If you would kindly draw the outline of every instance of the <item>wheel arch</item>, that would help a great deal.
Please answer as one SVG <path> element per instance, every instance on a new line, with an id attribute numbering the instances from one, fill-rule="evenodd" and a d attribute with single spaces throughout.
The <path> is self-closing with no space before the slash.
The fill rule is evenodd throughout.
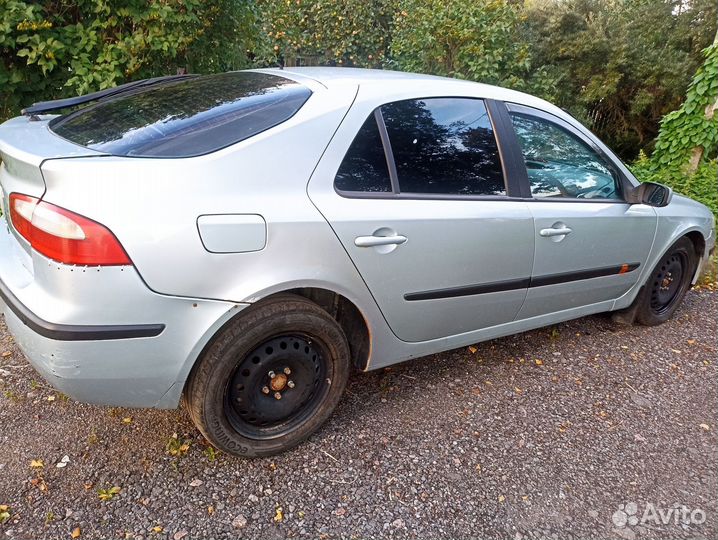
<path id="1" fill-rule="evenodd" d="M 651 262 L 650 268 L 647 268 L 648 273 L 643 281 L 647 281 L 650 277 L 650 272 L 657 262 L 667 253 L 671 250 L 676 243 L 685 238 L 691 242 L 695 251 L 695 258 L 696 268 L 693 269 L 694 274 L 692 278 L 691 284 L 695 284 L 700 270 L 700 262 L 705 252 L 706 242 L 704 235 L 700 228 L 695 227 L 678 231 L 665 243 L 663 248 Z"/>
<path id="2" fill-rule="evenodd" d="M 357 304 L 339 292 L 326 288 L 314 286 L 293 286 L 275 290 L 258 298 L 254 298 L 247 309 L 254 307 L 283 294 L 294 294 L 305 298 L 316 304 L 336 320 L 344 331 L 349 345 L 352 365 L 358 369 L 364 371 L 368 369 L 369 361 L 371 354 L 371 335 L 370 326 L 367 318 Z M 228 325 L 232 324 L 242 317 L 247 311 L 241 310 L 223 322 L 221 326 L 215 330 L 193 362 L 194 366 L 198 363 L 205 351 Z"/>
<path id="3" fill-rule="evenodd" d="M 290 293 L 302 296 L 315 303 L 336 320 L 344 331 L 349 345 L 352 365 L 358 369 L 366 371 L 368 367 L 371 350 L 371 334 L 367 319 L 357 305 L 345 296 L 332 290 L 316 287 L 298 287 L 270 295 L 267 299 L 277 294 Z"/>
<path id="4" fill-rule="evenodd" d="M 705 253 L 706 244 L 706 240 L 701 231 L 697 230 L 692 230 L 682 235 L 691 240 L 693 244 L 697 258 L 702 259 Z"/>

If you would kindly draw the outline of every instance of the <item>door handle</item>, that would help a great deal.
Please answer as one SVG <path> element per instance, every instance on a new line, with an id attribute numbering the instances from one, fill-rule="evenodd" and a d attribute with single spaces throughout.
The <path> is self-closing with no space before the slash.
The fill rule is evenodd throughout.
<path id="1" fill-rule="evenodd" d="M 572 229 L 564 226 L 564 227 L 541 229 L 538 234 L 543 237 L 550 237 L 561 236 L 566 235 L 572 232 Z"/>
<path id="2" fill-rule="evenodd" d="M 407 241 L 407 237 L 402 235 L 394 235 L 390 236 L 362 236 L 356 237 L 354 242 L 357 247 L 370 247 L 390 245 L 399 245 L 403 244 Z"/>

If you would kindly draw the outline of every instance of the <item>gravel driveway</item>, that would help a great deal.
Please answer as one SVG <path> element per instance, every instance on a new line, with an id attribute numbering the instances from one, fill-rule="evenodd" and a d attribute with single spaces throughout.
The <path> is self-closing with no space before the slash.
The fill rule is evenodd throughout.
<path id="1" fill-rule="evenodd" d="M 249 461 L 213 453 L 182 411 L 111 409 L 77 404 L 47 387 L 23 358 L 0 320 L 0 489 L 1 536 L 12 538 L 212 538 L 232 537 L 261 538 L 307 537 L 316 538 L 576 538 L 599 537 L 648 538 L 715 538 L 718 534 L 718 393 L 716 359 L 717 292 L 692 291 L 673 321 L 656 328 L 615 326 L 606 316 L 595 316 L 402 364 L 394 368 L 353 376 L 344 399 L 330 422 L 308 442 L 283 456 Z"/>

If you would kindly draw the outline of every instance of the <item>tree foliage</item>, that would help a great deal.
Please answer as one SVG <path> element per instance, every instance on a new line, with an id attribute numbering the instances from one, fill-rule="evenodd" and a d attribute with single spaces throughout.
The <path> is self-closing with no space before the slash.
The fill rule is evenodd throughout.
<path id="1" fill-rule="evenodd" d="M 259 5 L 262 15 L 265 45 L 257 56 L 266 63 L 295 63 L 298 57 L 320 57 L 322 62 L 346 66 L 381 67 L 386 58 L 387 48 L 391 39 L 391 27 L 394 0 L 260 0 Z"/>
<path id="2" fill-rule="evenodd" d="M 131 80 L 178 71 L 211 72 L 254 66 L 303 63 L 377 67 L 424 72 L 497 84 L 537 94 L 572 112 L 626 160 L 634 160 L 641 149 L 651 152 L 662 117 L 680 106 L 689 81 L 703 61 L 701 51 L 710 44 L 716 29 L 716 0 L 422 0 L 169 0 L 0 0 L 0 119 L 16 114 L 20 108 L 36 101 L 89 92 Z M 681 137 L 695 138 L 702 128 L 695 124 L 693 136 L 683 131 Z"/>
<path id="3" fill-rule="evenodd" d="M 641 148 L 649 149 L 658 132 L 661 117 L 678 107 L 693 74 L 702 61 L 701 50 L 710 44 L 716 29 L 716 4 L 714 0 L 546 0 L 532 4 L 527 8 L 523 40 L 532 44 L 533 62 L 545 68 L 555 81 L 555 101 L 587 124 L 604 140 L 625 158 L 634 159 Z"/>
<path id="4" fill-rule="evenodd" d="M 718 108 L 718 44 L 714 44 L 704 50 L 705 62 L 698 70 L 689 86 L 685 100 L 679 109 L 670 113 L 663 118 L 652 158 L 657 167 L 667 167 L 684 169 L 697 167 L 704 158 L 715 158 L 718 145 L 718 118 L 715 113 Z M 699 162 L 691 163 L 697 157 Z"/>
<path id="5" fill-rule="evenodd" d="M 653 154 L 649 160 L 643 152 L 633 168 L 640 179 L 665 183 L 681 193 L 700 201 L 710 207 L 715 215 L 718 215 L 718 160 L 716 155 L 718 148 L 718 36 L 716 41 L 704 51 L 705 61 L 697 71 L 691 82 L 684 102 L 678 109 L 668 114 L 663 118 Z"/>
<path id="6" fill-rule="evenodd" d="M 395 25 L 391 48 L 392 57 L 391 64 L 402 70 L 424 72 L 452 77 L 483 81 L 497 84 L 518 81 L 530 66 L 528 45 L 514 38 L 520 21 L 520 13 L 517 7 L 501 0 L 457 0 L 451 3 L 440 0 L 400 0 L 395 15 Z"/>
<path id="7" fill-rule="evenodd" d="M 179 68 L 200 69 L 204 71 L 222 70 L 248 65 L 247 49 L 252 47 L 256 14 L 252 4 L 225 0 L 209 3 L 198 0 L 62 0 L 34 2 L 15 0 L 0 0 L 0 117 L 8 116 L 34 101 L 84 93 L 113 86 L 126 81 L 161 74 L 173 73 Z"/>

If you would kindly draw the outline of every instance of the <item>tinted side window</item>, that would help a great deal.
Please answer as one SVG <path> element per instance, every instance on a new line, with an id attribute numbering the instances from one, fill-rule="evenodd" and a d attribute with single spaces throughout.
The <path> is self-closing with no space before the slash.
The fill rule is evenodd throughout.
<path id="1" fill-rule="evenodd" d="M 335 178 L 335 187 L 341 191 L 368 192 L 392 192 L 391 183 L 384 149 L 374 114 L 371 114 L 359 130 L 344 159 Z"/>
<path id="2" fill-rule="evenodd" d="M 459 98 L 433 98 L 427 99 L 401 101 L 382 106 L 381 110 L 384 117 L 396 164 L 400 191 L 412 193 L 475 195 L 506 195 L 505 187 L 498 150 L 489 116 L 482 100 Z"/>
<path id="3" fill-rule="evenodd" d="M 511 119 L 521 147 L 527 169 L 533 197 L 559 197 L 597 199 L 621 199 L 620 185 L 613 170 L 601 156 L 587 144 L 574 135 L 548 120 L 511 112 Z"/>

